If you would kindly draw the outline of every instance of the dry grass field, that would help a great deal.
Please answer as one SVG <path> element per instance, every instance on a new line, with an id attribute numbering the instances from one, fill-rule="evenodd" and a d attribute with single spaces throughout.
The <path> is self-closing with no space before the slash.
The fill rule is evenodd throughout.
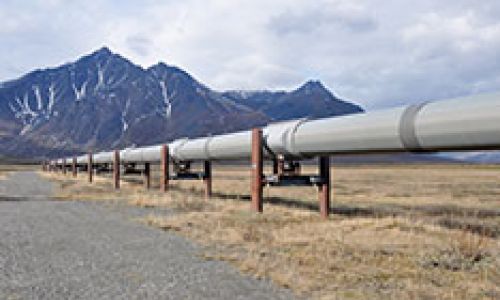
<path id="1" fill-rule="evenodd" d="M 201 181 L 174 181 L 168 194 L 159 193 L 157 177 L 151 190 L 145 193 L 138 176 L 126 178 L 121 191 L 113 191 L 109 177 L 98 177 L 93 185 L 88 184 L 84 175 L 74 179 L 53 174 L 45 175 L 61 183 L 60 200 L 73 199 L 125 201 L 129 204 L 152 208 L 149 216 L 140 221 L 188 237 L 204 246 L 203 258 L 228 261 L 245 273 L 264 278 L 269 278 L 279 285 L 289 287 L 299 295 L 319 299 L 415 298 L 466 299 L 500 299 L 500 166 L 446 165 L 391 165 L 387 166 L 341 166 L 332 168 L 332 215 L 327 221 L 319 218 L 315 187 L 277 187 L 265 189 L 264 213 L 259 215 L 250 211 L 249 194 L 249 169 L 241 167 L 215 166 L 213 184 L 214 197 L 206 201 L 203 197 Z M 167 207 L 169 212 L 153 209 L 157 207 Z M 314 171 L 313 167 L 305 167 L 305 173 Z"/>
<path id="2" fill-rule="evenodd" d="M 4 178 L 8 173 L 16 171 L 26 171 L 39 170 L 41 166 L 29 165 L 22 165 L 6 164 L 2 164 L 2 162 L 0 159 L 0 179 Z"/>

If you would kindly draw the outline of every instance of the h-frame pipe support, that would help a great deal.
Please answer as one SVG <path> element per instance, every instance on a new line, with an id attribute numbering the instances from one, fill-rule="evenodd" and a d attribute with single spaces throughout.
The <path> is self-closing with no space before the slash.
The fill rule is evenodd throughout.
<path id="1" fill-rule="evenodd" d="M 212 162 L 209 160 L 204 160 L 202 163 L 203 172 L 191 172 L 191 161 L 178 162 L 180 161 L 173 161 L 173 166 L 174 176 L 170 179 L 175 180 L 197 180 L 202 179 L 204 186 L 204 195 L 205 201 L 212 197 Z M 162 162 L 162 166 L 166 170 L 168 169 L 168 158 L 166 154 L 164 156 L 162 153 L 162 160 L 166 162 L 167 164 Z M 167 178 L 166 182 L 168 185 L 169 176 L 168 172 L 163 171 L 163 177 Z"/>
<path id="2" fill-rule="evenodd" d="M 252 146 L 251 161 L 252 165 L 251 178 L 251 204 L 252 210 L 261 213 L 263 210 L 263 188 L 266 181 L 264 178 L 263 169 L 263 143 L 262 130 L 258 128 L 252 129 Z M 318 162 L 319 176 L 317 183 L 320 214 L 322 218 L 328 218 L 330 211 L 330 189 L 331 185 L 330 180 L 330 160 L 329 156 L 321 156 Z M 284 175 L 284 164 L 283 160 L 275 160 L 273 162 L 273 173 L 280 176 Z"/>

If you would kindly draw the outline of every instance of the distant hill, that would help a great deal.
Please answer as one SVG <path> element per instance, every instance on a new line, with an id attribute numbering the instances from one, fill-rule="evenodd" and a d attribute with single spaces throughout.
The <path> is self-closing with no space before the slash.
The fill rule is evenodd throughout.
<path id="1" fill-rule="evenodd" d="M 459 164 L 464 163 L 464 161 L 450 157 L 426 153 L 389 153 L 385 154 L 356 155 L 346 155 L 336 156 L 332 158 L 334 164 L 407 164 L 428 164 L 455 163 Z"/>
<path id="2" fill-rule="evenodd" d="M 457 153 L 453 153 L 446 155 L 446 156 L 459 160 L 466 162 L 483 164 L 494 163 L 500 163 L 500 151 L 482 151 L 478 152 L 471 152 Z"/>
<path id="3" fill-rule="evenodd" d="M 144 145 L 168 141 L 182 137 L 194 137 L 231 132 L 264 125 L 270 122 L 304 117 L 315 118 L 356 113 L 364 111 L 361 107 L 337 98 L 318 81 L 309 81 L 293 91 L 240 91 L 218 92 L 207 87 L 179 68 L 160 63 L 145 69 L 106 48 L 102 48 L 73 62 L 53 68 L 33 71 L 17 79 L 0 84 L 0 154 L 18 157 L 55 156 L 91 150 L 98 150 L 137 145 Z"/>

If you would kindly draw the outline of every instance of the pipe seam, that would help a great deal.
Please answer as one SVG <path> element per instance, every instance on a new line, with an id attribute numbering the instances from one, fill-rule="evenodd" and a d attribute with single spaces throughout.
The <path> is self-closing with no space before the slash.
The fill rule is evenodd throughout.
<path id="1" fill-rule="evenodd" d="M 416 133 L 416 128 L 415 123 L 417 115 L 421 111 L 423 107 L 430 102 L 424 102 L 417 104 L 408 106 L 404 111 L 401 117 L 399 125 L 399 135 L 401 142 L 406 150 L 413 152 L 420 152 L 424 150 L 420 142 Z"/>

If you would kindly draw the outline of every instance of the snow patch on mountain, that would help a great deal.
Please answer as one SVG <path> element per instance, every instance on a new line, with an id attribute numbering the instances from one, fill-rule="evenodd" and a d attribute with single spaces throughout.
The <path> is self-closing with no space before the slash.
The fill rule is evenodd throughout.
<path id="1" fill-rule="evenodd" d="M 131 98 L 127 98 L 126 105 L 125 103 L 125 107 L 123 110 L 121 114 L 122 129 L 122 133 L 123 133 L 129 128 L 129 124 L 127 123 L 126 118 L 129 108 L 131 100 L 129 99 Z"/>
<path id="2" fill-rule="evenodd" d="M 80 101 L 81 99 L 85 97 L 86 93 L 86 87 L 88 83 L 88 79 L 87 81 L 85 81 L 79 89 L 76 87 L 75 83 L 72 84 L 73 90 L 75 94 L 76 101 Z"/>
<path id="3" fill-rule="evenodd" d="M 47 119 L 51 117 L 53 107 L 55 103 L 55 98 L 56 96 L 55 91 L 55 87 L 54 83 L 51 83 L 48 90 L 49 91 L 49 95 L 47 111 Z"/>
<path id="4" fill-rule="evenodd" d="M 96 91 L 100 89 L 104 86 L 104 71 L 99 63 L 98 65 L 97 63 L 97 83 L 94 89 Z"/>
<path id="5" fill-rule="evenodd" d="M 38 86 L 33 86 L 33 89 L 37 103 L 37 108 L 39 111 L 42 110 L 43 106 L 42 98 L 40 92 L 40 90 Z"/>
<path id="6" fill-rule="evenodd" d="M 20 130 L 20 135 L 23 135 L 29 131 L 32 127 L 32 125 L 38 115 L 39 114 L 33 111 L 29 104 L 29 98 L 27 93 L 25 93 L 22 100 L 16 96 L 14 100 L 14 103 L 10 102 L 9 106 L 15 117 L 16 118 L 21 120 L 23 127 L 21 131 Z M 16 106 L 17 103 L 17 108 Z"/>
<path id="7" fill-rule="evenodd" d="M 164 81 L 159 81 L 160 85 L 164 103 L 166 108 L 165 113 L 166 118 L 168 119 L 171 117 L 172 107 L 172 98 L 175 97 L 176 92 L 174 91 L 170 97 L 168 95 L 168 91 L 167 86 Z"/>

